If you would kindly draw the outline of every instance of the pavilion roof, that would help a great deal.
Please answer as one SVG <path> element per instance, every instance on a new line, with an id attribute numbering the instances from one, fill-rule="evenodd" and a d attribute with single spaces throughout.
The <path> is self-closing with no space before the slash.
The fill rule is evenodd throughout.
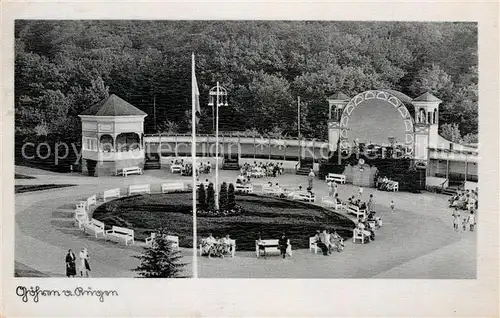
<path id="1" fill-rule="evenodd" d="M 101 116 L 134 116 L 147 115 L 147 114 L 114 94 L 111 94 L 109 97 L 85 110 L 80 115 Z"/>

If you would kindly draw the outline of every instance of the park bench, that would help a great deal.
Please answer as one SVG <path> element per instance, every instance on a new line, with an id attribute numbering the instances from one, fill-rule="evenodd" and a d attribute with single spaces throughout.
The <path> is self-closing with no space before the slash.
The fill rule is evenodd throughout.
<path id="1" fill-rule="evenodd" d="M 318 249 L 316 237 L 310 237 L 309 240 L 309 250 L 311 251 L 313 250 L 316 255 L 318 250 Z"/>
<path id="2" fill-rule="evenodd" d="M 341 174 L 328 173 L 328 174 L 325 179 L 326 181 L 327 182 L 334 181 L 338 182 L 342 184 L 345 184 L 346 182 L 346 176 Z"/>
<path id="3" fill-rule="evenodd" d="M 367 217 L 367 212 L 366 208 L 362 209 L 359 207 L 353 204 L 348 204 L 347 209 L 347 213 L 354 214 L 359 219 L 363 219 Z"/>
<path id="4" fill-rule="evenodd" d="M 181 173 L 183 166 L 179 164 L 172 164 L 170 167 L 171 174 L 172 173 Z"/>
<path id="5" fill-rule="evenodd" d="M 178 250 L 179 250 L 179 237 L 177 236 L 170 235 L 166 235 L 164 236 L 167 241 L 171 241 L 172 243 L 172 247 Z M 150 237 L 146 238 L 145 242 L 149 245 L 152 245 L 157 236 L 157 233 L 153 232 Z"/>
<path id="6" fill-rule="evenodd" d="M 120 169 L 122 170 L 117 170 L 116 173 L 116 175 L 122 175 L 126 177 L 127 176 L 130 174 L 137 174 L 142 175 L 142 170 L 141 168 L 137 166 L 132 166 L 134 167 L 128 167 Z"/>
<path id="7" fill-rule="evenodd" d="M 263 246 L 264 248 L 265 254 L 266 256 L 270 254 L 280 254 L 279 244 L 279 240 L 277 239 L 268 239 L 264 240 L 260 240 L 262 241 L 257 240 L 255 241 L 256 247 L 256 256 L 260 258 L 260 247 Z M 290 243 L 290 240 L 288 240 L 286 253 L 290 256 L 292 256 L 292 247 Z"/>
<path id="8" fill-rule="evenodd" d="M 103 195 L 103 199 L 105 203 L 107 199 L 112 198 L 120 198 L 120 188 L 115 188 L 113 189 L 112 189 L 104 191 Z"/>
<path id="9" fill-rule="evenodd" d="M 106 231 L 105 233 L 106 235 L 106 239 L 117 240 L 123 240 L 126 246 L 130 242 L 134 243 L 134 230 L 126 228 L 116 226 L 112 226 L 112 228 L 111 229 Z"/>
<path id="10" fill-rule="evenodd" d="M 236 240 L 234 239 L 229 239 L 229 244 L 231 247 L 231 257 L 233 257 L 235 256 L 236 246 Z M 203 243 L 206 239 L 202 239 L 199 245 L 199 256 L 202 256 L 203 251 L 202 247 Z M 221 243 L 217 243 L 215 244 L 219 244 Z"/>
<path id="11" fill-rule="evenodd" d="M 337 202 L 337 200 L 333 197 L 322 197 L 322 204 L 333 207 L 335 210 L 342 209 L 343 206 L 342 203 Z"/>
<path id="12" fill-rule="evenodd" d="M 235 187 L 235 191 L 238 192 L 249 193 L 253 193 L 253 185 L 251 184 L 236 184 Z"/>
<path id="13" fill-rule="evenodd" d="M 170 183 L 164 183 L 161 185 L 161 189 L 162 193 L 165 193 L 173 191 L 182 191 L 186 188 L 185 187 L 183 182 L 172 182 Z"/>
<path id="14" fill-rule="evenodd" d="M 100 233 L 104 237 L 106 236 L 105 229 L 105 224 L 102 222 L 95 219 L 91 219 L 88 223 L 84 223 L 83 226 L 84 232 L 93 235 L 97 238 Z"/>
<path id="15" fill-rule="evenodd" d="M 305 192 L 298 192 L 297 195 L 297 200 L 309 202 L 314 202 L 315 200 L 315 195 L 313 193 Z"/>
<path id="16" fill-rule="evenodd" d="M 97 196 L 95 195 L 90 196 L 92 197 L 87 198 L 86 205 L 87 209 L 91 209 L 89 208 L 93 205 L 97 205 Z"/>
<path id="17" fill-rule="evenodd" d="M 356 227 L 353 231 L 353 243 L 356 243 L 356 240 L 360 240 L 362 244 L 364 244 L 367 237 L 368 236 L 365 236 L 362 230 L 357 228 Z"/>
<path id="18" fill-rule="evenodd" d="M 80 208 L 77 207 L 74 211 L 75 225 L 80 229 L 82 229 L 84 225 L 85 224 L 89 222 L 88 215 L 88 214 L 85 208 L 80 207 Z"/>
<path id="19" fill-rule="evenodd" d="M 263 194 L 274 195 L 278 196 L 282 194 L 283 192 L 283 191 L 280 187 L 272 186 L 273 187 L 266 186 L 262 186 L 262 192 Z"/>
<path id="20" fill-rule="evenodd" d="M 149 194 L 151 193 L 150 186 L 149 184 L 146 184 L 142 185 L 130 185 L 128 188 L 128 195 L 144 193 L 148 193 Z"/>

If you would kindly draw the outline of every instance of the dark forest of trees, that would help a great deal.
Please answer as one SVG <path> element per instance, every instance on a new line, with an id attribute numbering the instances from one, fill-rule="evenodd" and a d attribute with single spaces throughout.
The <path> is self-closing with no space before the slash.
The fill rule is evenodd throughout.
<path id="1" fill-rule="evenodd" d="M 116 94 L 147 113 L 145 128 L 147 134 L 162 131 L 188 132 L 191 103 L 191 52 L 196 53 L 196 69 L 202 105 L 207 105 L 209 89 L 218 81 L 228 90 L 230 107 L 221 110 L 221 130 L 251 130 L 296 136 L 296 99 L 298 95 L 304 101 L 301 132 L 308 137 L 325 139 L 327 135 L 327 96 L 340 90 L 350 96 L 371 89 L 395 89 L 414 98 L 427 90 L 442 99 L 440 119 L 442 133 L 450 138 L 472 142 L 477 138 L 478 122 L 477 25 L 473 23 L 337 22 L 296 21 L 292 22 L 180 21 L 27 21 L 17 20 L 15 30 L 15 85 L 16 133 L 20 135 L 57 135 L 76 140 L 80 139 L 79 113 L 112 93 Z M 212 123 L 210 107 L 204 107 L 199 132 L 210 132 Z M 154 100 L 156 104 L 157 125 L 155 129 L 153 111 Z"/>

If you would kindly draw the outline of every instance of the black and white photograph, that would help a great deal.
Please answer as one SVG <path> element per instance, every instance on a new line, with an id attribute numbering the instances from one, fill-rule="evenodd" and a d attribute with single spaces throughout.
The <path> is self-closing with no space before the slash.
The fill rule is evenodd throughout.
<path id="1" fill-rule="evenodd" d="M 198 249 L 198 277 L 219 278 L 437 278 L 473 279 L 476 275 L 476 225 L 478 214 L 478 126 L 477 23 L 459 22 L 255 21 L 59 21 L 19 20 L 15 28 L 16 158 L 16 276 L 175 277 L 192 277 L 193 248 Z M 196 218 L 196 242 L 193 238 L 193 214 Z M 192 188 L 197 199 L 194 213 Z M 196 158 L 191 156 L 193 138 Z"/>
<path id="2" fill-rule="evenodd" d="M 300 279 L 308 284 L 346 282 L 385 283 L 411 281 L 475 283 L 481 276 L 479 247 L 486 232 L 495 240 L 498 234 L 485 226 L 491 216 L 492 199 L 482 191 L 496 187 L 483 181 L 484 156 L 493 156 L 491 140 L 482 138 L 488 129 L 480 115 L 480 107 L 499 107 L 480 103 L 480 24 L 477 20 L 333 19 L 182 19 L 89 18 L 16 18 L 13 22 L 12 91 L 12 169 L 13 191 L 11 273 L 3 274 L 18 280 L 15 296 L 21 300 L 58 293 L 41 289 L 55 278 L 72 286 L 72 296 L 92 296 L 96 302 L 116 302 L 124 290 L 105 284 L 110 279 L 126 279 L 162 289 L 162 284 L 208 284 L 222 289 L 228 283 L 282 284 Z M 33 279 L 39 283 L 35 291 L 23 282 Z M 165 297 L 173 291 L 165 287 Z"/>

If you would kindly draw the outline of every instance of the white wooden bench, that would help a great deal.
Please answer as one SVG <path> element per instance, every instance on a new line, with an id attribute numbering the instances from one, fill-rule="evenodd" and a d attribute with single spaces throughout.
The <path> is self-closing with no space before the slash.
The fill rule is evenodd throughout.
<path id="1" fill-rule="evenodd" d="M 354 214 L 358 219 L 361 218 L 363 219 L 367 217 L 367 211 L 365 207 L 365 209 L 361 209 L 361 208 L 353 204 L 348 204 L 347 207 L 347 213 Z"/>
<path id="2" fill-rule="evenodd" d="M 120 188 L 116 188 L 112 189 L 104 191 L 103 196 L 103 200 L 106 202 L 107 199 L 112 198 L 120 198 Z"/>
<path id="3" fill-rule="evenodd" d="M 337 201 L 334 197 L 330 197 L 326 196 L 328 197 L 322 197 L 322 204 L 326 205 L 327 206 L 333 207 L 335 210 L 342 209 L 343 206 L 342 203 L 337 202 Z"/>
<path id="4" fill-rule="evenodd" d="M 264 249 L 266 256 L 269 254 L 280 254 L 281 252 L 279 248 L 279 240 L 277 239 L 268 239 L 264 240 L 261 240 L 260 243 L 257 239 L 255 242 L 256 246 L 256 256 L 260 258 L 260 247 L 264 245 Z M 292 247 L 290 243 L 290 240 L 288 240 L 286 253 L 290 256 L 292 256 Z"/>
<path id="5" fill-rule="evenodd" d="M 316 255 L 318 250 L 318 249 L 316 237 L 310 237 L 309 240 L 309 250 L 311 251 L 313 250 Z"/>
<path id="6" fill-rule="evenodd" d="M 311 193 L 307 192 L 299 192 L 297 195 L 297 200 L 309 202 L 315 202 L 315 195 Z"/>
<path id="7" fill-rule="evenodd" d="M 108 230 L 107 229 L 105 233 L 106 235 L 106 239 L 115 240 L 123 240 L 126 246 L 127 246 L 129 242 L 133 242 L 131 243 L 134 244 L 134 230 L 126 228 L 116 226 L 112 226 L 112 229 Z"/>
<path id="8" fill-rule="evenodd" d="M 361 229 L 355 228 L 353 231 L 353 243 L 357 242 L 356 241 L 356 240 L 360 240 L 363 245 L 365 243 L 365 239 L 366 237 Z"/>
<path id="9" fill-rule="evenodd" d="M 238 192 L 249 193 L 253 193 L 253 185 L 251 184 L 245 184 L 247 185 L 240 184 L 236 184 L 235 187 L 235 191 Z"/>
<path id="10" fill-rule="evenodd" d="M 82 229 L 85 223 L 86 225 L 89 221 L 88 214 L 85 208 L 79 207 L 81 208 L 77 208 L 74 210 L 75 226 L 76 226 L 80 229 Z"/>
<path id="11" fill-rule="evenodd" d="M 399 182 L 393 181 L 392 187 L 392 191 L 394 192 L 399 191 Z"/>
<path id="12" fill-rule="evenodd" d="M 344 184 L 346 183 L 346 176 L 341 174 L 328 173 L 328 174 L 325 179 L 327 183 L 328 182 L 331 181 L 335 181 L 339 183 Z"/>
<path id="13" fill-rule="evenodd" d="M 167 241 L 171 241 L 172 243 L 172 247 L 178 250 L 179 250 L 179 237 L 177 236 L 170 235 L 166 235 L 164 236 Z M 153 232 L 150 237 L 146 238 L 145 242 L 149 245 L 152 245 L 157 236 L 157 233 Z"/>
<path id="14" fill-rule="evenodd" d="M 142 185 L 130 185 L 128 188 L 128 195 L 144 193 L 148 193 L 149 194 L 151 193 L 150 186 L 149 184 L 146 184 Z"/>
<path id="15" fill-rule="evenodd" d="M 183 182 L 172 182 L 170 183 L 164 183 L 161 185 L 161 189 L 162 193 L 165 193 L 173 191 L 182 191 L 186 188 L 185 187 Z"/>
<path id="16" fill-rule="evenodd" d="M 178 164 L 172 164 L 170 167 L 171 174 L 172 173 L 181 173 L 182 169 L 182 165 Z"/>
<path id="17" fill-rule="evenodd" d="M 274 195 L 278 196 L 283 193 L 283 189 L 282 189 L 279 187 L 272 186 L 272 187 L 267 186 L 263 186 L 262 188 L 262 192 L 263 194 Z"/>
<path id="18" fill-rule="evenodd" d="M 92 197 L 87 198 L 86 205 L 88 210 L 91 206 L 96 205 L 97 205 L 97 196 L 95 195 L 90 196 Z"/>
<path id="19" fill-rule="evenodd" d="M 133 167 L 127 167 L 120 169 L 119 168 L 116 172 L 116 175 L 121 175 L 125 177 L 131 174 L 137 174 L 142 175 L 142 170 L 140 167 L 136 166 L 131 166 Z"/>
<path id="20" fill-rule="evenodd" d="M 97 238 L 100 233 L 104 238 L 106 236 L 105 229 L 105 224 L 102 222 L 95 219 L 91 219 L 88 223 L 84 223 L 83 226 L 84 232 L 93 235 Z"/>

